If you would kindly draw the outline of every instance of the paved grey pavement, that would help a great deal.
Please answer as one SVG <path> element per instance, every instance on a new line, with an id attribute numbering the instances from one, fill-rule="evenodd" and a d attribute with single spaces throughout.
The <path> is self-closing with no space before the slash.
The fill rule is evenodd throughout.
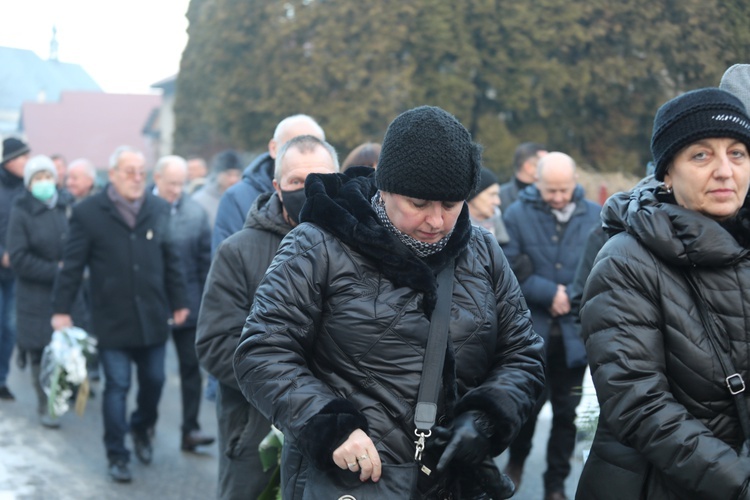
<path id="1" fill-rule="evenodd" d="M 217 445 L 207 446 L 201 454 L 185 453 L 179 450 L 180 428 L 180 408 L 179 379 L 175 354 L 170 342 L 167 354 L 167 379 L 160 407 L 160 415 L 154 440 L 154 458 L 151 466 L 143 466 L 133 455 L 131 465 L 134 478 L 131 484 L 114 484 L 107 475 L 107 462 L 102 441 L 101 399 L 98 395 L 90 400 L 82 418 L 72 411 L 63 416 L 62 427 L 58 430 L 45 429 L 39 424 L 35 411 L 35 399 L 28 369 L 22 372 L 13 364 L 9 384 L 18 399 L 14 403 L 0 402 L 0 500 L 73 500 L 104 499 L 207 500 L 215 498 L 217 459 Z M 545 468 L 544 456 L 551 417 L 549 407 L 545 407 L 540 416 L 531 456 L 527 462 L 521 486 L 514 499 L 543 500 L 542 476 Z M 203 401 L 200 421 L 204 431 L 216 436 L 216 424 L 214 403 Z M 581 452 L 577 449 L 571 476 L 566 483 L 567 496 L 572 499 L 581 467 Z M 496 461 L 503 467 L 507 459 L 504 453 Z M 104 384 L 100 383 L 93 389 L 100 393 Z M 134 389 L 128 407 L 133 408 Z"/>
<path id="2" fill-rule="evenodd" d="M 96 396 L 89 400 L 84 415 L 80 417 L 72 410 L 63 416 L 61 428 L 56 430 L 43 428 L 38 422 L 36 411 L 36 400 L 28 369 L 22 372 L 13 364 L 8 384 L 18 399 L 14 403 L 0 402 L 0 500 L 57 500 L 120 499 L 199 500 L 215 498 L 217 459 L 217 444 L 202 448 L 200 454 L 181 452 L 180 447 L 181 406 L 176 356 L 170 341 L 167 353 L 167 374 L 154 441 L 154 455 L 152 465 L 144 466 L 131 455 L 132 484 L 120 484 L 112 482 L 107 475 L 107 461 L 102 439 L 101 396 L 103 381 L 93 386 Z M 215 404 L 204 400 L 201 406 L 200 424 L 206 433 L 216 436 Z M 131 390 L 128 407 L 132 412 L 136 385 L 134 380 Z M 128 437 L 126 444 L 132 451 L 132 443 Z"/>

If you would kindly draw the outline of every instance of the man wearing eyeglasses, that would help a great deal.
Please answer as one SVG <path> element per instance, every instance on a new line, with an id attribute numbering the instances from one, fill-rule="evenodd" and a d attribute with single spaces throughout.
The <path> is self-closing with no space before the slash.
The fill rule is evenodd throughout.
<path id="1" fill-rule="evenodd" d="M 165 378 L 164 367 L 165 347 L 171 324 L 181 325 L 188 316 L 185 288 L 178 255 L 169 232 L 170 204 L 146 191 L 146 172 L 144 154 L 125 145 L 115 151 L 110 160 L 109 185 L 101 192 L 82 201 L 73 208 L 64 254 L 54 287 L 52 327 L 58 330 L 72 325 L 70 310 L 82 279 L 84 268 L 89 267 L 92 302 L 92 329 L 98 340 L 100 361 L 106 377 L 103 399 L 104 440 L 111 478 L 118 482 L 130 482 L 129 451 L 125 445 L 125 436 L 130 431 L 137 458 L 144 464 L 150 464 L 152 456 L 151 438 L 157 417 L 157 409 Z M 133 363 L 137 369 L 138 386 L 137 407 L 128 420 L 126 404 Z"/>

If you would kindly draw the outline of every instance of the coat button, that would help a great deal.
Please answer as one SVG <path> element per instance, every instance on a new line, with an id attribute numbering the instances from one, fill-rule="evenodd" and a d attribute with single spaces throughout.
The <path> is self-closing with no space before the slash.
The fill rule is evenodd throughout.
<path id="1" fill-rule="evenodd" d="M 136 271 L 140 270 L 139 269 L 139 265 L 138 264 L 134 264 L 133 266 L 133 270 Z"/>
<path id="2" fill-rule="evenodd" d="M 556 263 L 555 266 L 555 268 L 559 270 L 559 269 L 563 269 L 561 268 L 563 267 L 561 263 Z"/>
<path id="3" fill-rule="evenodd" d="M 552 238 L 551 238 L 553 242 L 558 242 L 559 239 L 557 235 L 553 235 Z"/>
<path id="4" fill-rule="evenodd" d="M 136 239 L 136 235 L 133 233 L 131 233 L 130 236 L 131 241 L 134 241 Z"/>

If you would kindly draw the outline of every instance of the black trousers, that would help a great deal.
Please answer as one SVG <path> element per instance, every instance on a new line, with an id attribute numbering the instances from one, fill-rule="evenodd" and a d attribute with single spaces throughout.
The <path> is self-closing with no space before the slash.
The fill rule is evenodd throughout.
<path id="1" fill-rule="evenodd" d="M 547 446 L 547 469 L 544 475 L 545 492 L 564 491 L 564 483 L 571 470 L 570 462 L 575 446 L 576 429 L 575 422 L 576 415 L 575 410 L 581 399 L 581 388 L 586 367 L 569 368 L 566 363 L 562 335 L 550 335 L 546 343 L 546 387 L 535 408 L 533 413 L 509 448 L 510 453 L 509 462 L 518 465 L 523 465 L 530 452 L 538 414 L 545 402 L 549 399 L 551 403 L 553 412 L 552 426 Z"/>
<path id="2" fill-rule="evenodd" d="M 219 449 L 218 500 L 245 500 L 258 498 L 268 484 L 273 474 L 273 467 L 264 472 L 258 449 L 261 442 L 271 430 L 271 424 L 258 410 L 247 401 L 239 390 L 219 382 L 216 403 L 216 407 L 219 436 Z"/>
<path id="3" fill-rule="evenodd" d="M 178 359 L 179 366 L 182 407 L 182 432 L 185 434 L 200 428 L 198 420 L 202 394 L 202 377 L 195 347 L 196 333 L 196 327 L 172 329 L 172 335 Z"/>

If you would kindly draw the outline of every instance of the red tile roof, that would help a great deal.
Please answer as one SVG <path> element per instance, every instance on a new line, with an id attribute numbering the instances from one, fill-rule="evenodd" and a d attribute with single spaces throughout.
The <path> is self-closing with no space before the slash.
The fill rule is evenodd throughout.
<path id="1" fill-rule="evenodd" d="M 43 103 L 25 102 L 22 111 L 22 128 L 33 154 L 62 154 L 69 161 L 81 157 L 89 158 L 98 168 L 106 169 L 110 155 L 119 145 L 129 145 L 143 151 L 150 167 L 155 162 L 158 152 L 154 150 L 152 142 L 142 133 L 152 111 L 161 105 L 161 95 L 111 94 L 91 92 L 63 92 L 59 102 L 49 102 Z"/>

